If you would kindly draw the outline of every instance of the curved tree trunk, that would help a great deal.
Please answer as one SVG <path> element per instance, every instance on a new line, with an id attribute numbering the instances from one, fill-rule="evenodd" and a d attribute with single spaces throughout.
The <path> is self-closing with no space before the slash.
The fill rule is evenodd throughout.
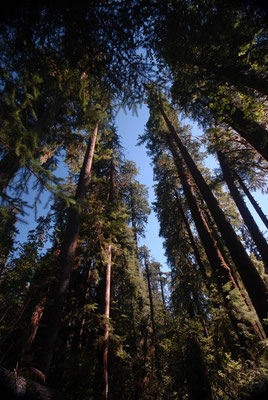
<path id="1" fill-rule="evenodd" d="M 190 172 L 194 179 L 196 184 L 199 189 L 218 228 L 224 240 L 232 258 L 241 277 L 259 318 L 262 324 L 263 319 L 267 318 L 268 309 L 267 294 L 267 288 L 243 246 L 219 205 L 217 200 L 213 194 L 186 148 L 183 144 L 175 129 L 161 106 L 159 106 L 160 111 L 166 123 L 172 137 L 177 145 Z M 268 334 L 268 326 L 262 325 L 267 336 Z"/>
<path id="2" fill-rule="evenodd" d="M 231 194 L 244 221 L 244 222 L 248 229 L 252 238 L 253 239 L 260 254 L 263 260 L 265 265 L 266 273 L 268 273 L 268 246 L 267 242 L 258 227 L 255 221 L 247 207 L 240 193 L 233 180 L 231 171 L 227 163 L 226 159 L 224 155 L 221 151 L 217 151 L 218 158 L 223 174 L 223 176 L 227 184 Z"/>
<path id="3" fill-rule="evenodd" d="M 80 213 L 77 206 L 69 208 L 68 213 L 68 217 L 65 231 L 58 262 L 58 267 L 57 278 L 51 290 L 51 293 L 46 304 L 34 342 L 34 354 L 33 365 L 46 376 L 52 359 L 58 333 L 60 324 L 65 295 L 69 285 L 71 272 L 77 246 L 80 226 Z M 85 197 L 89 182 L 95 146 L 98 130 L 98 124 L 97 124 L 91 140 L 88 145 L 85 155 L 83 165 L 80 174 L 75 197 L 77 203 L 81 202 Z"/>

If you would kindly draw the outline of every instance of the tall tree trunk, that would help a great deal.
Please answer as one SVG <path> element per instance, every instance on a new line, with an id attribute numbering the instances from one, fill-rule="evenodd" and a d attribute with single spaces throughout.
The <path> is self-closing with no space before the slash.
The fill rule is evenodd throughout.
<path id="1" fill-rule="evenodd" d="M 239 290 L 230 270 L 223 257 L 213 236 L 205 218 L 200 208 L 197 203 L 193 187 L 192 187 L 190 174 L 185 169 L 179 156 L 178 155 L 177 150 L 170 136 L 167 136 L 168 143 L 171 150 L 181 183 L 197 230 L 201 241 L 212 269 L 217 288 L 220 294 L 222 295 L 224 302 L 229 314 L 230 320 L 236 333 L 241 345 L 244 347 L 244 337 L 239 328 L 239 321 L 237 321 L 231 310 L 232 306 L 228 293 L 223 290 L 223 286 L 230 282 L 231 282 L 233 288 L 235 288 Z M 260 339 L 264 339 L 263 338 L 260 334 Z"/>
<path id="2" fill-rule="evenodd" d="M 244 286 L 240 275 L 235 268 L 234 269 L 232 265 L 232 275 L 236 285 L 240 292 L 242 298 L 248 311 L 252 313 L 252 310 L 254 313 L 254 308 L 250 299 Z M 225 249 L 223 245 L 222 240 L 209 213 L 210 212 L 205 211 L 205 216 L 207 220 L 213 236 L 217 242 L 220 250 L 227 265 L 231 262 L 226 255 Z M 257 337 L 261 340 L 267 339 L 262 326 L 257 317 L 255 321 L 250 319 L 249 323 L 253 329 Z"/>
<path id="3" fill-rule="evenodd" d="M 111 275 L 111 269 L 112 253 L 112 249 L 110 244 L 108 247 L 108 259 L 106 272 L 106 276 L 105 299 L 105 314 L 104 314 L 106 319 L 104 331 L 104 341 L 103 364 L 103 370 L 104 388 L 103 399 L 108 400 L 108 359 L 109 337 L 109 327 L 110 305 L 110 297 Z"/>
<path id="4" fill-rule="evenodd" d="M 247 207 L 239 191 L 234 182 L 231 171 L 224 155 L 221 151 L 217 151 L 218 158 L 223 174 L 224 179 L 227 184 L 231 194 L 244 221 L 244 222 L 247 227 L 265 264 L 266 273 L 268 273 L 268 246 L 267 242 L 258 227 L 255 221 Z"/>
<path id="5" fill-rule="evenodd" d="M 230 223 L 226 218 L 225 214 L 220 207 L 217 200 L 210 189 L 186 148 L 183 144 L 175 129 L 161 106 L 159 108 L 166 123 L 171 135 L 178 147 L 182 155 L 184 160 L 192 175 L 200 192 L 201 193 L 216 224 L 224 240 L 232 258 L 241 277 L 259 318 L 262 324 L 267 315 L 268 311 L 267 293 L 267 289 L 265 284 L 236 234 Z M 268 326 L 263 325 L 266 335 L 268 334 Z"/>
<path id="6" fill-rule="evenodd" d="M 75 196 L 76 206 L 68 209 L 68 217 L 65 231 L 58 262 L 57 278 L 52 287 L 51 293 L 45 306 L 41 321 L 36 336 L 34 343 L 34 355 L 33 364 L 38 369 L 46 376 L 52 359 L 58 333 L 66 291 L 69 285 L 71 272 L 77 246 L 80 226 L 80 213 L 78 207 L 79 203 L 85 198 L 86 193 L 89 183 L 94 152 L 98 130 L 98 125 L 97 123 L 92 138 L 88 145 L 85 155 L 83 165 L 80 174 Z"/>
<path id="7" fill-rule="evenodd" d="M 266 227 L 268 230 L 268 220 L 266 216 L 259 205 L 258 204 L 241 178 L 237 173 L 235 173 L 235 177 L 236 177 L 241 187 L 245 194 L 248 198 L 255 210 L 259 216 Z"/>

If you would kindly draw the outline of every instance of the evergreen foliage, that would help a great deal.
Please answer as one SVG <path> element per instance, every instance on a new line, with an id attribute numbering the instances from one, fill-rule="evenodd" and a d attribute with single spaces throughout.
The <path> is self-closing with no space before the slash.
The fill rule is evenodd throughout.
<path id="1" fill-rule="evenodd" d="M 268 220 L 251 193 L 256 190 L 267 193 L 267 14 L 261 2 L 233 0 L 95 0 L 88 2 L 22 1 L 17 8 L 8 2 L 0 17 L 0 165 L 0 307 L 0 392 L 3 399 L 130 400 L 235 400 L 268 398 L 267 346 L 267 262 L 267 241 L 245 204 L 247 197 L 268 229 Z M 149 207 L 147 187 L 138 181 L 138 171 L 134 162 L 125 159 L 116 125 L 116 115 L 120 107 L 134 111 L 145 101 L 151 114 L 138 143 L 145 143 L 153 166 L 156 201 Z M 39 208 L 39 197 L 44 190 L 50 193 L 49 208 L 23 244 L 17 241 L 17 221 L 27 214 L 24 193 L 32 191 L 32 184 L 36 191 L 35 206 Z M 142 245 L 151 208 L 157 216 L 168 265 L 168 272 L 154 257 L 153 251 Z M 179 118 L 186 115 L 199 122 L 205 132 L 198 138 L 193 137 L 190 126 L 183 126 Z M 219 168 L 212 172 L 205 165 L 206 153 L 218 156 Z M 64 166 L 64 176 L 57 177 L 58 165 Z"/>

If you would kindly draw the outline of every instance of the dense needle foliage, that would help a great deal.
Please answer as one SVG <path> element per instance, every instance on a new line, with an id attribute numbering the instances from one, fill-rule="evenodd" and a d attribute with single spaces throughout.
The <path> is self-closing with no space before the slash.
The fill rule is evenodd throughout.
<path id="1" fill-rule="evenodd" d="M 268 323 L 268 247 L 266 238 L 248 208 L 250 202 L 268 229 L 268 218 L 254 198 L 254 190 L 267 194 L 268 148 L 267 119 L 267 14 L 262 2 L 236 0 L 93 0 L 89 1 L 21 1 L 17 8 L 10 1 L 0 17 L 0 390 L 3 399 L 132 400 L 192 400 L 265 399 L 268 395 L 267 345 Z M 138 142 L 145 145 L 152 163 L 155 183 L 155 201 L 150 205 L 148 201 L 148 188 L 138 180 L 138 170 L 134 162 L 125 158 L 116 123 L 116 116 L 120 108 L 136 111 L 138 104 L 148 105 L 149 118 Z M 163 239 L 168 268 L 163 268 L 154 257 L 153 250 L 142 245 L 151 208 L 156 213 L 160 226 L 159 234 Z M 41 208 L 39 198 L 44 192 L 49 198 L 45 216 L 37 219 L 25 242 L 17 242 L 18 223 L 26 219 L 29 205 L 25 200 L 25 193 L 31 193 L 37 215 Z M 198 122 L 203 132 L 194 138 L 190 126 L 181 124 L 182 116 Z M 213 171 L 206 167 L 206 154 L 217 157 L 218 168 Z"/>

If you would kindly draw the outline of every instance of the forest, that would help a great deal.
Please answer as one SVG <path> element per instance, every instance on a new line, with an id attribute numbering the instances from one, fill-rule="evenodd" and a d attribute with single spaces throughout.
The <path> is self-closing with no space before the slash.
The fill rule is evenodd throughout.
<path id="1" fill-rule="evenodd" d="M 267 73 L 268 39 L 268 12 L 263 2 L 250 0 L 129 0 L 47 1 L 21 0 L 18 6 L 10 0 L 0 12 L 0 397 L 4 400 L 253 400 L 268 399 L 268 251 L 267 234 L 258 221 L 268 229 L 268 219 L 256 198 L 256 191 L 267 195 L 268 151 L 268 88 Z M 141 105 L 148 107 L 149 117 L 143 132 L 139 133 L 138 145 L 145 145 L 153 167 L 155 202 L 149 204 L 147 186 L 139 181 L 138 169 L 134 161 L 126 157 L 116 123 L 119 110 L 137 111 Z M 156 213 L 168 267 L 166 272 L 149 247 L 142 245 L 149 213 Z M 33 224 L 25 241 L 18 239 L 21 229 L 28 229 L 30 207 L 34 208 Z M 39 201 L 45 192 L 49 196 L 44 216 L 37 216 L 44 205 Z M 186 120 L 199 125 L 202 134 L 196 138 Z M 213 170 L 206 165 L 207 155 L 215 157 L 218 167 Z M 28 192 L 33 201 L 31 205 L 24 197 Z"/>

